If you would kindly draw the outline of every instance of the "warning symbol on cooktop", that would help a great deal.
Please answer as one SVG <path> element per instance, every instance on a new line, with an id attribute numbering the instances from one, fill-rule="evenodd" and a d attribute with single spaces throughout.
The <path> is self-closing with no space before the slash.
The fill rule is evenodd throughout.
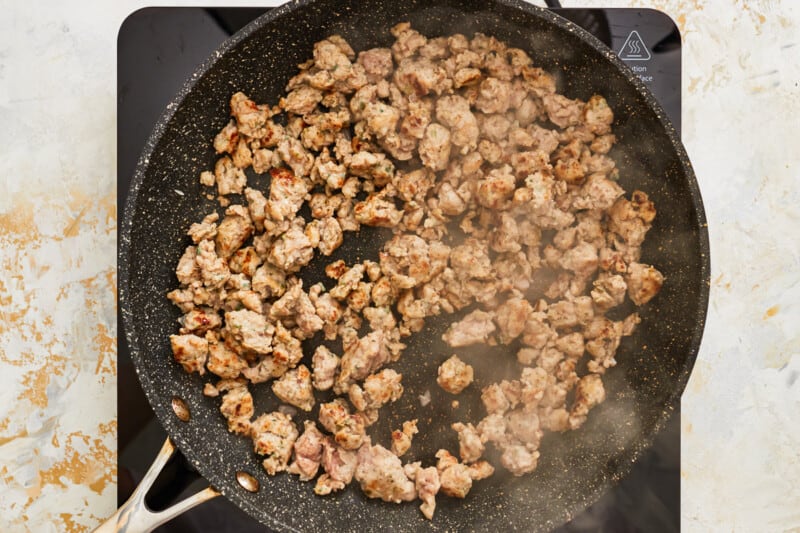
<path id="1" fill-rule="evenodd" d="M 650 52 L 637 30 L 632 30 L 617 55 L 623 60 L 648 60 L 652 58 Z"/>

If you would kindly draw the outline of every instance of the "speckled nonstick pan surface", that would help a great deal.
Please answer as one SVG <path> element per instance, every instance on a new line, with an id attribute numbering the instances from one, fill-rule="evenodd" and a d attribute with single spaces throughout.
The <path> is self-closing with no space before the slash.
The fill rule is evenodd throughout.
<path id="1" fill-rule="evenodd" d="M 678 403 L 699 348 L 708 300 L 709 248 L 702 202 L 692 168 L 676 134 L 658 104 L 612 52 L 585 31 L 546 10 L 515 1 L 452 0 L 387 2 L 376 0 L 321 0 L 294 2 L 265 14 L 228 40 L 196 71 L 160 118 L 141 156 L 124 211 L 119 252 L 119 296 L 124 330 L 139 377 L 158 418 L 184 455 L 211 484 L 248 513 L 273 529 L 311 531 L 506 530 L 543 531 L 564 523 L 624 476 Z M 625 189 L 643 188 L 653 199 L 659 212 L 643 250 L 643 260 L 655 264 L 667 278 L 660 295 L 641 310 L 642 322 L 634 336 L 624 339 L 617 356 L 618 365 L 604 376 L 608 397 L 580 431 L 544 438 L 539 467 L 532 475 L 514 479 L 499 468 L 493 477 L 477 483 L 465 501 L 439 496 L 434 521 L 425 521 L 415 504 L 394 505 L 364 498 L 356 486 L 322 499 L 312 494 L 313 485 L 288 475 L 266 476 L 248 440 L 230 434 L 218 409 L 219 400 L 202 396 L 202 383 L 212 378 L 186 374 L 172 359 L 168 336 L 176 331 L 179 312 L 164 295 L 178 285 L 173 270 L 188 243 L 187 227 L 218 206 L 204 198 L 197 175 L 214 164 L 213 135 L 227 122 L 229 96 L 240 89 L 258 102 L 275 103 L 298 64 L 310 57 L 314 41 L 338 32 L 357 50 L 391 44 L 390 26 L 405 19 L 427 36 L 481 31 L 528 51 L 536 64 L 556 73 L 560 90 L 572 98 L 603 94 L 616 112 L 614 130 L 620 140 L 613 153 Z M 458 398 L 461 406 L 453 411 L 449 397 L 435 385 L 436 367 L 453 352 L 439 339 L 449 323 L 460 315 L 430 318 L 423 331 L 411 338 L 402 359 L 392 366 L 404 375 L 404 398 L 384 409 L 371 434 L 388 445 L 390 429 L 411 418 L 419 418 L 420 433 L 405 460 L 431 463 L 438 447 L 457 450 L 456 434 L 448 428 L 450 421 L 482 417 L 479 389 L 516 366 L 511 349 L 478 347 L 461 354 L 476 367 L 477 382 Z M 368 229 L 349 235 L 334 257 L 351 262 L 376 257 L 387 233 Z M 257 414 L 275 407 L 268 384 L 253 388 Z M 262 484 L 258 493 L 247 493 L 235 480 L 236 470 L 250 471 Z M 192 413 L 189 423 L 180 422 L 169 406 L 174 395 L 184 399 Z M 327 261 L 316 261 L 304 271 L 305 286 L 326 279 L 322 270 Z M 267 178 L 250 173 L 250 186 L 268 187 Z M 431 391 L 432 404 L 421 408 L 417 395 Z M 313 351 L 314 339 L 303 343 L 308 358 Z"/>

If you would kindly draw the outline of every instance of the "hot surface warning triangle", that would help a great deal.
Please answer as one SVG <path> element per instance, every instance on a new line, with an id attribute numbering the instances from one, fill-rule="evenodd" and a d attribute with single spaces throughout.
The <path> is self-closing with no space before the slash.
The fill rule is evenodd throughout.
<path id="1" fill-rule="evenodd" d="M 650 51 L 637 31 L 633 30 L 629 35 L 617 55 L 623 60 L 649 60 L 651 57 Z"/>

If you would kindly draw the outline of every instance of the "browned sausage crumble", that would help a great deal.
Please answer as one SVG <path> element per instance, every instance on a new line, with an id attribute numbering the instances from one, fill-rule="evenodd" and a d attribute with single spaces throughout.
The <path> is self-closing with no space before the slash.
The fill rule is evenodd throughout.
<path id="1" fill-rule="evenodd" d="M 187 230 L 192 241 L 175 269 L 180 287 L 167 295 L 183 312 L 179 334 L 170 337 L 174 356 L 187 372 L 211 372 L 220 380 L 205 385 L 205 395 L 220 396 L 220 409 L 231 431 L 250 438 L 268 474 L 286 471 L 316 482 L 315 493 L 325 496 L 356 480 L 367 496 L 393 502 L 420 500 L 423 515 L 433 517 L 437 492 L 463 499 L 475 481 L 492 475 L 494 467 L 481 457 L 489 444 L 501 453 L 501 465 L 517 476 L 536 469 L 542 434 L 578 429 L 606 395 L 601 376 L 613 365 L 622 336 L 630 335 L 640 318 L 635 313 L 615 322 L 604 315 L 627 300 L 642 306 L 658 292 L 665 278 L 655 267 L 640 262 L 642 244 L 655 216 L 655 207 L 642 190 L 626 196 L 609 152 L 616 140 L 611 130 L 614 115 L 603 96 L 595 95 L 585 102 L 557 94 L 554 76 L 535 66 L 527 53 L 481 33 L 427 39 L 404 22 L 393 27 L 394 45 L 356 53 L 342 37 L 333 35 L 317 43 L 277 106 L 258 104 L 239 91 L 230 100 L 232 119 L 212 141 L 219 157 L 213 170 L 200 174 L 201 184 L 215 188 L 225 216 L 213 212 Z M 403 394 L 402 376 L 389 366 L 403 355 L 405 337 L 421 330 L 427 317 L 472 309 L 442 335 L 449 347 L 519 343 L 519 378 L 493 383 L 482 390 L 485 418 L 451 424 L 459 443 L 458 457 L 442 448 L 434 466 L 401 461 L 418 430 L 414 419 L 393 432 L 389 448 L 373 443 L 366 432 L 384 407 Z M 303 287 L 302 270 L 316 255 L 328 256 L 362 225 L 390 228 L 394 236 L 383 245 L 378 262 L 333 262 L 325 269 L 333 284 Z M 305 421 L 302 434 L 284 410 L 256 415 L 250 389 L 265 381 L 280 401 L 307 412 L 316 405 L 315 391 L 333 390 L 339 397 L 319 406 L 319 422 Z M 437 382 L 448 393 L 458 394 L 473 382 L 473 368 L 455 354 L 440 365 Z M 341 341 L 339 353 L 318 345 L 306 367 L 301 342 L 320 332 L 327 341 Z M 268 191 L 248 187 L 245 169 L 271 176 Z M 246 204 L 230 203 L 229 194 L 243 195 Z M 310 221 L 297 214 L 303 205 L 310 207 Z M 575 370 L 586 357 L 586 374 Z M 448 239 L 456 226 L 463 237 Z"/>

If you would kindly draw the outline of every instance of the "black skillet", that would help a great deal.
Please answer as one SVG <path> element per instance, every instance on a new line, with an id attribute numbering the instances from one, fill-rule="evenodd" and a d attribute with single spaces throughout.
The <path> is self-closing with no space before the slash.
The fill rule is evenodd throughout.
<path id="1" fill-rule="evenodd" d="M 256 519 L 277 530 L 334 531 L 411 530 L 548 530 L 567 521 L 625 475 L 679 402 L 699 347 L 708 300 L 709 246 L 702 201 L 690 163 L 676 133 L 656 100 L 606 46 L 582 29 L 547 10 L 518 1 L 416 0 L 383 3 L 379 0 L 320 0 L 292 2 L 265 14 L 225 42 L 193 75 L 160 118 L 140 159 L 124 211 L 119 250 L 119 298 L 125 332 L 136 369 L 150 403 L 174 443 L 211 485 Z M 617 357 L 619 364 L 603 378 L 609 395 L 581 430 L 544 439 L 539 468 L 531 475 L 516 479 L 502 472 L 477 484 L 464 501 L 440 496 L 434 521 L 424 521 L 415 504 L 395 505 L 364 498 L 356 487 L 325 498 L 314 496 L 311 485 L 289 475 L 266 476 L 248 441 L 228 433 L 216 400 L 201 395 L 204 378 L 187 374 L 172 360 L 168 337 L 177 330 L 178 311 L 164 296 L 177 285 L 173 270 L 188 241 L 184 231 L 218 205 L 205 200 L 197 176 L 215 162 L 210 140 L 228 120 L 228 98 L 240 89 L 258 102 L 275 103 L 298 64 L 310 57 L 313 43 L 332 33 L 342 34 L 356 50 L 391 44 L 390 26 L 405 19 L 427 36 L 483 32 L 529 52 L 535 63 L 556 74 L 560 93 L 585 99 L 595 93 L 604 94 L 615 112 L 614 130 L 620 141 L 612 154 L 620 170 L 620 183 L 629 191 L 638 187 L 652 196 L 659 213 L 643 250 L 643 259 L 658 266 L 668 279 L 659 296 L 641 310 L 642 322 L 635 335 L 624 340 Z M 476 384 L 460 396 L 457 410 L 435 384 L 435 368 L 452 353 L 439 339 L 454 315 L 429 320 L 394 367 L 404 375 L 405 394 L 373 428 L 374 439 L 387 443 L 390 430 L 410 418 L 419 418 L 420 431 L 407 458 L 431 464 L 437 448 L 457 449 L 455 434 L 446 427 L 455 419 L 476 419 L 482 414 L 476 390 L 514 369 L 513 355 L 500 349 L 475 349 L 459 353 L 478 369 Z M 334 257 L 351 262 L 375 256 L 387 234 L 367 228 L 350 237 Z M 258 413 L 276 408 L 268 387 L 252 387 Z M 316 261 L 302 273 L 306 286 L 325 278 L 321 268 L 328 262 Z M 259 483 L 259 489 L 250 493 L 237 480 L 237 472 L 249 472 Z M 177 418 L 172 399 L 182 398 L 191 414 L 187 422 Z M 250 186 L 268 187 L 266 180 L 250 173 Z M 433 402 L 421 408 L 418 395 L 431 392 Z M 316 338 L 303 344 L 309 356 Z M 125 522 L 118 512 L 116 531 Z M 213 496 L 209 489 L 197 501 Z"/>

